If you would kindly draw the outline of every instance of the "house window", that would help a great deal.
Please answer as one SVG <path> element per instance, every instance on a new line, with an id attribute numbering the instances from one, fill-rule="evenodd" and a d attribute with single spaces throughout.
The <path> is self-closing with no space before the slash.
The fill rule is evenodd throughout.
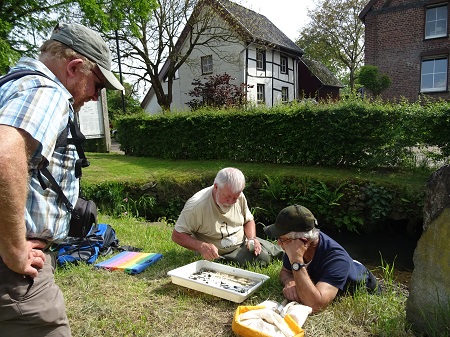
<path id="1" fill-rule="evenodd" d="M 257 49 L 256 52 L 256 66 L 258 70 L 265 70 L 265 50 L 261 49 Z"/>
<path id="2" fill-rule="evenodd" d="M 209 74 L 213 72 L 213 64 L 212 55 L 207 55 L 209 56 L 205 56 L 201 57 L 201 60 L 202 74 Z"/>
<path id="3" fill-rule="evenodd" d="M 447 11 L 447 5 L 429 8 L 426 9 L 426 17 L 425 38 L 427 39 L 447 36 L 447 20 L 448 16 Z"/>
<path id="4" fill-rule="evenodd" d="M 440 57 L 442 58 L 426 59 L 422 61 L 421 78 L 421 92 L 445 91 L 447 88 L 447 80 L 448 58 L 446 57 Z"/>
<path id="5" fill-rule="evenodd" d="M 289 92 L 288 87 L 282 87 L 281 94 L 282 102 L 285 103 L 289 102 Z"/>
<path id="6" fill-rule="evenodd" d="M 285 56 L 281 56 L 280 61 L 280 72 L 284 74 L 287 74 L 288 72 L 288 58 Z"/>
<path id="7" fill-rule="evenodd" d="M 265 103 L 265 85 L 263 84 L 257 84 L 257 103 L 260 104 Z"/>

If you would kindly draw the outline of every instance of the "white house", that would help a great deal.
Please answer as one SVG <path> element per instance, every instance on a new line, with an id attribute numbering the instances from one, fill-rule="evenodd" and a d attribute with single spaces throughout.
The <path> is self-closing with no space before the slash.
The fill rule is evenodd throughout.
<path id="1" fill-rule="evenodd" d="M 248 99 L 270 107 L 280 102 L 288 102 L 298 98 L 299 91 L 298 78 L 298 67 L 303 51 L 271 22 L 266 17 L 233 2 L 228 0 L 211 0 L 203 3 L 201 10 L 212 15 L 213 21 L 212 27 L 223 27 L 230 32 L 232 37 L 225 42 L 217 43 L 213 48 L 209 46 L 198 46 L 193 50 L 188 59 L 179 69 L 173 84 L 171 110 L 188 110 L 187 102 L 194 98 L 186 94 L 193 89 L 192 81 L 197 78 L 203 81 L 210 76 L 226 73 L 235 79 L 234 84 L 238 85 L 242 83 L 252 86 L 248 92 Z M 149 89 L 140 106 L 150 114 L 155 114 L 161 111 L 153 89 Z M 183 51 L 188 45 L 184 39 L 188 35 L 182 33 L 177 43 Z M 166 78 L 167 63 L 160 72 L 160 78 Z M 207 33 L 203 39 L 208 38 Z"/>

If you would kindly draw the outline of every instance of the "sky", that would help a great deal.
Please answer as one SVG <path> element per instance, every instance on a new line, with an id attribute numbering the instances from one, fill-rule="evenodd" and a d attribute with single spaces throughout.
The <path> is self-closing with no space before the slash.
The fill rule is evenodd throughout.
<path id="1" fill-rule="evenodd" d="M 293 41 L 295 42 L 299 35 L 298 31 L 308 22 L 308 17 L 307 15 L 308 9 L 314 9 L 314 0 L 231 0 L 266 17 Z"/>

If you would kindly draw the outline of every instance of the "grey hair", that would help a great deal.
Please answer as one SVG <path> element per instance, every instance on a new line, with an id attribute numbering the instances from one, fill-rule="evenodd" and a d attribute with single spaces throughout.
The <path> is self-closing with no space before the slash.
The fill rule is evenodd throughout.
<path id="1" fill-rule="evenodd" d="M 45 56 L 51 59 L 56 60 L 64 60 L 72 58 L 78 58 L 83 60 L 82 73 L 89 74 L 95 67 L 97 65 L 86 57 L 78 53 L 69 47 L 58 41 L 52 40 L 46 40 L 40 48 L 41 54 L 40 59 Z"/>
<path id="2" fill-rule="evenodd" d="M 214 184 L 217 184 L 218 187 L 221 188 L 227 185 L 231 188 L 232 192 L 235 193 L 243 191 L 245 184 L 245 178 L 243 174 L 239 169 L 231 167 L 227 167 L 220 170 L 215 177 Z"/>
<path id="3" fill-rule="evenodd" d="M 319 237 L 319 232 L 321 231 L 316 228 L 313 228 L 312 230 L 305 232 L 294 232 L 294 231 L 287 234 L 286 233 L 287 238 L 292 239 L 296 239 L 305 238 L 309 241 L 316 241 Z"/>

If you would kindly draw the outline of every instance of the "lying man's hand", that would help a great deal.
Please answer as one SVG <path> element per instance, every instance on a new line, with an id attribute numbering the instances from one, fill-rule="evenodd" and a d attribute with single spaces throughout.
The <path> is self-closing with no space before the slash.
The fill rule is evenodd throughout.
<path id="1" fill-rule="evenodd" d="M 300 299 L 298 297 L 296 290 L 295 281 L 293 280 L 291 281 L 290 281 L 285 285 L 283 289 L 283 293 L 284 297 L 290 301 L 295 301 L 299 303 L 300 303 Z"/>

